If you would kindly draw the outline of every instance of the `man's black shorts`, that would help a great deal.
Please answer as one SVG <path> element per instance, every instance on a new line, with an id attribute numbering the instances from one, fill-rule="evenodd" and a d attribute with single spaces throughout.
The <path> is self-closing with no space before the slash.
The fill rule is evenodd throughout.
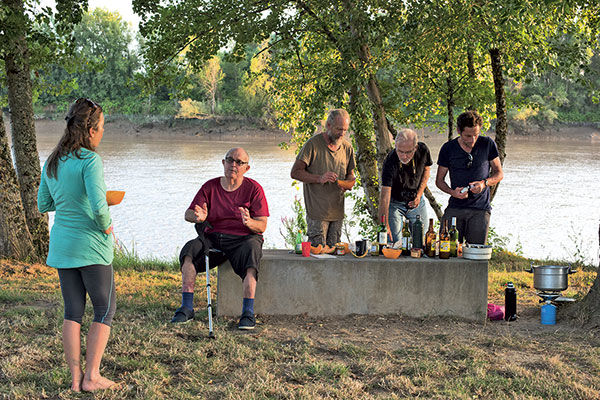
<path id="1" fill-rule="evenodd" d="M 244 279 L 248 268 L 255 268 L 257 272 L 257 280 L 260 260 L 262 256 L 262 247 L 264 240 L 262 235 L 257 234 L 253 234 L 242 236 L 219 233 L 208 233 L 206 238 L 211 248 L 222 251 L 222 253 L 211 254 L 209 261 L 210 268 L 214 268 L 228 259 L 237 275 Z M 182 249 L 179 256 L 180 266 L 182 266 L 184 261 L 185 256 L 190 256 L 195 267 L 197 273 L 205 272 L 205 260 L 202 242 L 197 238 L 186 243 Z"/>

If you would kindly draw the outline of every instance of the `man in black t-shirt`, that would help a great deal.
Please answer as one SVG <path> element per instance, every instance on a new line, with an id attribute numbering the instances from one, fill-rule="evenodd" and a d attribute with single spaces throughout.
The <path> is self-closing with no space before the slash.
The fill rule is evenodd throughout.
<path id="1" fill-rule="evenodd" d="M 395 149 L 390 152 L 384 162 L 382 170 L 382 183 L 379 205 L 379 215 L 380 221 L 382 214 L 386 216 L 388 233 L 395 242 L 401 239 L 402 221 L 403 217 L 409 219 L 411 230 L 418 214 L 426 231 L 428 225 L 426 204 L 423 196 L 430 174 L 430 168 L 432 161 L 429 150 L 425 143 L 417 142 L 417 133 L 409 129 L 404 129 L 398 132 L 395 141 Z"/>
<path id="2" fill-rule="evenodd" d="M 498 184 L 503 178 L 503 173 L 496 144 L 491 138 L 479 135 L 483 120 L 476 111 L 468 111 L 461 114 L 457 119 L 457 129 L 459 137 L 445 143 L 440 150 L 437 163 L 438 167 L 436 179 L 436 186 L 442 191 L 451 195 L 443 219 L 450 220 L 453 216 L 457 217 L 457 228 L 459 232 L 459 241 L 465 240 L 472 244 L 484 244 L 487 240 L 491 211 L 489 187 Z M 445 178 L 450 171 L 450 186 L 446 183 Z"/>

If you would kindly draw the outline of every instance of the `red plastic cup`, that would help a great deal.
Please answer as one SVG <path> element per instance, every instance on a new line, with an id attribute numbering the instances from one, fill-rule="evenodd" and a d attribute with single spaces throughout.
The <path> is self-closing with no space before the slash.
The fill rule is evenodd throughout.
<path id="1" fill-rule="evenodd" d="M 309 242 L 303 242 L 301 243 L 302 249 L 302 256 L 305 257 L 310 257 L 310 249 L 311 243 Z"/>

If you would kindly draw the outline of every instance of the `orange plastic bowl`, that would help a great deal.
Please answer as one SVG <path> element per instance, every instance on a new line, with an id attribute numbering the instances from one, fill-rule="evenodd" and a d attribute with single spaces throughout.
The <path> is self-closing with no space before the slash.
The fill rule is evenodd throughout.
<path id="1" fill-rule="evenodd" d="M 402 250 L 398 249 L 384 248 L 382 251 L 383 255 L 387 258 L 393 259 L 397 259 L 400 255 L 402 252 Z"/>
<path id="2" fill-rule="evenodd" d="M 118 191 L 110 190 L 106 192 L 106 199 L 109 206 L 111 206 L 116 205 L 121 203 L 124 197 L 125 193 L 125 191 Z"/>
<path id="3" fill-rule="evenodd" d="M 337 182 L 339 186 L 343 189 L 347 190 L 351 190 L 353 187 L 355 183 L 355 180 L 338 180 Z"/>

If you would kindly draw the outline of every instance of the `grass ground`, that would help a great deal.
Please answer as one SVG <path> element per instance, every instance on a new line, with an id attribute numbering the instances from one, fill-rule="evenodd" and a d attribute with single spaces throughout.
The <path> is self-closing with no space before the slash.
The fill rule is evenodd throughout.
<path id="1" fill-rule="evenodd" d="M 310 399 L 314 398 L 369 399 L 373 398 L 486 399 L 600 399 L 600 332 L 579 329 L 577 321 L 559 321 L 557 325 L 549 327 L 539 325 L 539 305 L 532 286 L 532 275 L 521 270 L 528 261 L 508 255 L 495 257 L 489 276 L 489 301 L 503 304 L 503 285 L 508 281 L 516 282 L 520 317 L 516 322 L 489 322 L 481 324 L 445 318 L 415 319 L 399 315 L 377 316 L 352 316 L 340 318 L 278 317 L 258 316 L 258 328 L 249 334 L 236 331 L 236 320 L 218 318 L 215 329 L 217 340 L 207 340 L 206 312 L 199 311 L 194 322 L 174 327 L 168 322 L 179 303 L 180 276 L 168 263 L 146 264 L 142 261 L 118 261 L 116 277 L 118 308 L 102 367 L 104 376 L 123 382 L 122 388 L 94 394 L 77 394 L 69 390 L 70 378 L 63 356 L 60 332 L 62 321 L 62 303 L 56 271 L 50 268 L 0 260 L 0 397 L 8 399 L 271 399 Z M 570 276 L 570 286 L 565 295 L 579 297 L 585 295 L 595 277 L 595 271 L 584 271 Z M 199 289 L 195 300 L 197 311 L 206 306 L 205 294 Z M 89 326 L 92 308 L 88 306 L 83 331 Z"/>

